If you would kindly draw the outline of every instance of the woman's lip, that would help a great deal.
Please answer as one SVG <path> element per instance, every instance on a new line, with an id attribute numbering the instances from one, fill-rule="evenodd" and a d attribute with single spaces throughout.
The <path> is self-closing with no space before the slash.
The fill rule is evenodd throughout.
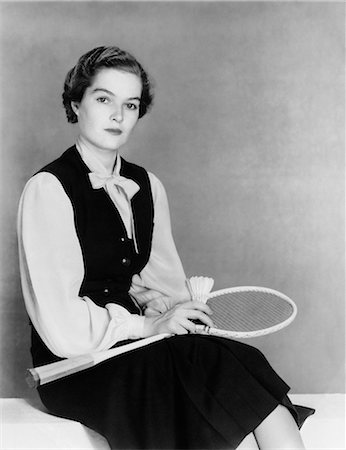
<path id="1" fill-rule="evenodd" d="M 122 132 L 122 130 L 118 129 L 106 129 L 104 130 L 112 134 L 116 135 L 120 135 Z"/>

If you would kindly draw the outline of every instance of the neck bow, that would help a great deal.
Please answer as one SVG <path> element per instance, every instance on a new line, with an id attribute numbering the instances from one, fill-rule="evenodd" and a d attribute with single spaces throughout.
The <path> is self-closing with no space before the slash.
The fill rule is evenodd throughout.
<path id="1" fill-rule="evenodd" d="M 90 171 L 89 176 L 91 184 L 94 189 L 99 189 L 104 188 L 116 206 L 118 210 L 126 229 L 127 235 L 128 237 L 133 239 L 136 252 L 138 253 L 138 249 L 131 203 L 132 197 L 138 192 L 140 188 L 138 184 L 132 180 L 116 174 L 110 175 L 105 175 Z"/>
<path id="2" fill-rule="evenodd" d="M 90 172 L 89 176 L 91 184 L 94 189 L 99 189 L 104 188 L 107 190 L 111 190 L 115 187 L 119 191 L 125 195 L 130 202 L 131 198 L 138 192 L 140 188 L 137 183 L 130 179 L 124 177 L 120 175 L 107 175 L 99 174 L 95 172 Z"/>

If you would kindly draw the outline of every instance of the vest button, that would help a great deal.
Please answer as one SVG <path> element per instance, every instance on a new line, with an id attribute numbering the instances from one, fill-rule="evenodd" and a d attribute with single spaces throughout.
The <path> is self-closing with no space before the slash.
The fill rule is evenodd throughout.
<path id="1" fill-rule="evenodd" d="M 131 262 L 132 261 L 128 258 L 123 258 L 121 261 L 121 263 L 125 266 L 129 266 Z"/>
<path id="2" fill-rule="evenodd" d="M 109 289 L 108 288 L 104 288 L 103 293 L 106 297 L 107 296 L 109 295 Z"/>

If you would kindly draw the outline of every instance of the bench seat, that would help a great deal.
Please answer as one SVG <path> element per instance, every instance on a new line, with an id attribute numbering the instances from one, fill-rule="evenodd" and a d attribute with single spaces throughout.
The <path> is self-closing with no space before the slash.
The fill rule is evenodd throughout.
<path id="1" fill-rule="evenodd" d="M 100 435 L 77 422 L 53 416 L 48 413 L 38 399 L 34 400 L 18 399 L 0 399 L 0 409 L 1 413 L 0 422 L 0 448 L 4 450 L 54 450 L 63 450 L 67 449 L 80 450 L 110 450 L 109 446 L 106 440 Z M 317 408 L 314 416 L 308 418 L 302 429 L 302 435 L 307 449 L 345 450 L 345 394 L 314 394 L 306 395 L 289 395 L 293 403 L 305 405 Z M 239 450 L 247 447 L 240 445 Z"/>

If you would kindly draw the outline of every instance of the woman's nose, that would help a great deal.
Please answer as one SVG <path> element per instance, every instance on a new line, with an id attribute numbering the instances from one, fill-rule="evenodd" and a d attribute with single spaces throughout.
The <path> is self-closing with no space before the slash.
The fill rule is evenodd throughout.
<path id="1" fill-rule="evenodd" d="M 111 116 L 111 120 L 119 123 L 123 121 L 123 111 L 121 107 L 120 107 L 113 111 L 113 112 Z"/>

